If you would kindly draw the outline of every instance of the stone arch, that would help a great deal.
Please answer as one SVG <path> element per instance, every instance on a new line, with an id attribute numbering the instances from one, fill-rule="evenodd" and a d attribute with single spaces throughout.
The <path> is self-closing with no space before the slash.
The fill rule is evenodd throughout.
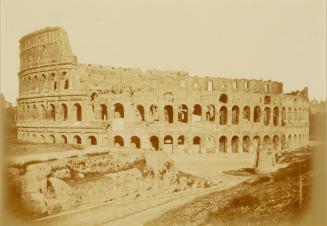
<path id="1" fill-rule="evenodd" d="M 288 138 L 288 148 L 292 148 L 293 147 L 292 140 L 292 135 L 289 135 Z"/>
<path id="2" fill-rule="evenodd" d="M 227 152 L 227 137 L 225 136 L 221 136 L 219 139 L 219 152 Z"/>
<path id="3" fill-rule="evenodd" d="M 42 133 L 40 136 L 39 142 L 44 143 L 45 143 L 45 137 Z"/>
<path id="4" fill-rule="evenodd" d="M 139 104 L 139 106 L 138 104 L 136 108 L 137 112 L 136 110 L 136 115 L 137 121 L 143 121 L 145 120 L 145 116 L 144 109 L 143 105 Z"/>
<path id="5" fill-rule="evenodd" d="M 58 143 L 65 144 L 67 144 L 67 137 L 65 135 L 61 135 L 58 140 Z"/>
<path id="6" fill-rule="evenodd" d="M 198 122 L 201 121 L 202 113 L 202 108 L 200 104 L 197 104 L 193 105 L 192 117 L 192 121 L 194 122 Z"/>
<path id="7" fill-rule="evenodd" d="M 62 121 L 66 121 L 68 118 L 68 109 L 66 104 L 61 104 L 61 113 Z"/>
<path id="8" fill-rule="evenodd" d="M 273 148 L 277 149 L 279 145 L 279 137 L 276 135 L 274 135 L 273 138 Z"/>
<path id="9" fill-rule="evenodd" d="M 298 139 L 296 133 L 293 137 L 293 147 L 296 148 L 298 147 Z"/>
<path id="10" fill-rule="evenodd" d="M 268 135 L 265 135 L 263 139 L 263 145 L 266 146 L 270 146 L 271 143 L 270 138 Z"/>
<path id="11" fill-rule="evenodd" d="M 32 137 L 32 142 L 37 142 L 37 138 L 36 134 L 33 134 Z"/>
<path id="12" fill-rule="evenodd" d="M 75 103 L 74 105 L 75 119 L 77 121 L 82 121 L 82 108 L 80 104 L 79 103 Z"/>
<path id="13" fill-rule="evenodd" d="M 82 144 L 82 140 L 80 136 L 79 135 L 75 135 L 73 138 L 73 143 L 76 144 Z"/>
<path id="14" fill-rule="evenodd" d="M 235 124 L 233 125 L 239 124 L 239 107 L 236 105 L 235 104 L 232 108 L 232 124 Z"/>
<path id="15" fill-rule="evenodd" d="M 253 113 L 253 122 L 260 122 L 261 118 L 261 110 L 259 106 L 255 106 Z"/>
<path id="16" fill-rule="evenodd" d="M 227 113 L 228 115 L 227 107 L 223 106 L 220 108 L 220 125 L 226 125 L 227 123 Z"/>
<path id="17" fill-rule="evenodd" d="M 114 118 L 124 118 L 124 108 L 123 104 L 119 103 L 115 103 L 114 106 Z"/>
<path id="18" fill-rule="evenodd" d="M 211 136 L 211 135 L 207 137 L 206 140 L 206 151 L 207 153 L 211 153 L 215 152 L 215 141 L 214 136 Z"/>
<path id="19" fill-rule="evenodd" d="M 124 141 L 123 137 L 122 137 L 118 135 L 116 136 L 114 136 L 114 146 L 117 147 L 124 147 Z"/>
<path id="20" fill-rule="evenodd" d="M 215 106 L 213 105 L 209 105 L 207 106 L 206 117 L 206 121 L 210 121 L 214 122 L 215 120 Z"/>
<path id="21" fill-rule="evenodd" d="M 89 136 L 88 139 L 88 144 L 91 145 L 97 145 L 97 140 L 95 136 Z"/>
<path id="22" fill-rule="evenodd" d="M 169 135 L 166 135 L 164 138 L 164 151 L 171 153 L 173 153 L 173 137 Z"/>
<path id="23" fill-rule="evenodd" d="M 164 98 L 165 102 L 169 103 L 173 103 L 174 101 L 174 96 L 171 92 L 167 92 L 165 93 L 164 94 Z"/>
<path id="24" fill-rule="evenodd" d="M 201 138 L 199 136 L 195 136 L 193 139 L 193 152 L 196 153 L 200 153 L 201 151 Z"/>
<path id="25" fill-rule="evenodd" d="M 108 109 L 106 105 L 105 104 L 101 104 L 100 107 L 101 120 L 105 121 L 108 120 Z"/>
<path id="26" fill-rule="evenodd" d="M 172 123 L 173 123 L 173 106 L 171 105 L 167 105 L 165 106 L 164 107 L 164 112 L 165 118 L 165 122 Z"/>
<path id="27" fill-rule="evenodd" d="M 154 121 L 159 121 L 159 119 L 158 106 L 154 104 L 152 104 L 149 109 L 150 111 L 150 115 L 152 116 L 150 116 L 153 122 Z"/>
<path id="28" fill-rule="evenodd" d="M 269 125 L 270 119 L 270 109 L 271 108 L 268 107 L 264 108 L 264 118 L 263 123 L 264 121 L 264 125 Z"/>
<path id="29" fill-rule="evenodd" d="M 131 139 L 130 144 L 131 142 L 131 148 L 141 149 L 139 148 L 141 148 L 141 142 L 139 137 L 137 136 L 132 136 Z"/>
<path id="30" fill-rule="evenodd" d="M 49 140 L 48 138 L 49 142 L 50 143 L 55 143 L 56 141 L 55 136 L 53 135 L 49 135 Z"/>
<path id="31" fill-rule="evenodd" d="M 285 126 L 286 124 L 286 108 L 284 107 L 282 107 L 282 114 L 281 115 L 282 119 L 281 117 L 282 126 Z"/>
<path id="32" fill-rule="evenodd" d="M 219 102 L 222 103 L 226 104 L 227 102 L 228 104 L 228 96 L 225 94 L 221 94 L 219 98 Z"/>
<path id="33" fill-rule="evenodd" d="M 91 101 L 97 101 L 98 99 L 98 94 L 95 92 L 93 92 L 90 97 L 91 99 Z"/>
<path id="34" fill-rule="evenodd" d="M 188 121 L 188 108 L 185 104 L 181 104 L 178 108 L 178 121 L 185 123 L 189 122 Z"/>
<path id="35" fill-rule="evenodd" d="M 273 122 L 274 126 L 278 126 L 279 122 L 279 108 L 278 107 L 274 107 L 273 112 Z"/>
<path id="36" fill-rule="evenodd" d="M 253 137 L 253 142 L 256 144 L 254 145 L 260 146 L 261 144 L 261 140 L 259 136 L 257 135 Z"/>
<path id="37" fill-rule="evenodd" d="M 243 119 L 248 121 L 249 123 L 250 121 L 250 107 L 249 106 L 245 106 L 243 109 Z"/>
<path id="38" fill-rule="evenodd" d="M 282 135 L 281 138 L 281 149 L 283 150 L 287 148 L 286 140 L 286 136 L 284 135 Z"/>
<path id="39" fill-rule="evenodd" d="M 239 140 L 238 136 L 233 136 L 231 140 L 232 152 L 236 152 L 235 153 L 239 152 Z"/>
<path id="40" fill-rule="evenodd" d="M 54 104 L 50 104 L 50 119 L 51 121 L 55 121 L 56 119 L 56 113 L 55 115 L 56 111 L 55 106 Z"/>
<path id="41" fill-rule="evenodd" d="M 243 137 L 243 143 L 242 141 L 243 152 L 249 152 L 250 150 L 250 142 L 251 144 L 250 139 L 250 137 L 246 135 L 244 136 Z"/>
<path id="42" fill-rule="evenodd" d="M 156 136 L 151 136 L 150 138 L 151 148 L 155 150 L 156 151 L 160 150 L 159 149 L 159 138 Z"/>

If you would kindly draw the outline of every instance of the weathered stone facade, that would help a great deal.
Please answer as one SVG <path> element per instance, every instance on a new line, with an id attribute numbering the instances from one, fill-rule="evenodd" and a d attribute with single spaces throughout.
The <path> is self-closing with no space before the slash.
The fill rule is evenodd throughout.
<path id="1" fill-rule="evenodd" d="M 118 148 L 136 148 L 182 152 L 200 153 L 213 152 L 248 152 L 254 140 L 258 140 L 261 145 L 272 145 L 281 149 L 301 147 L 308 144 L 308 132 L 309 106 L 307 89 L 287 94 L 283 92 L 283 84 L 279 82 L 258 80 L 230 79 L 219 77 L 202 77 L 190 76 L 185 72 L 157 71 L 144 71 L 137 69 L 108 67 L 76 63 L 77 59 L 72 53 L 67 35 L 61 27 L 49 27 L 24 36 L 20 41 L 20 70 L 19 75 L 20 89 L 17 114 L 18 138 L 24 141 L 54 143 L 71 143 L 89 145 L 103 145 Z"/>

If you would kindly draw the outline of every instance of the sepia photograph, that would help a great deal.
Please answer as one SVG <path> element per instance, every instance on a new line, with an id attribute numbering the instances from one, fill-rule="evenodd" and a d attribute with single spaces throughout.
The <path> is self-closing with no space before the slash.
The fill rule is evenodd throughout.
<path id="1" fill-rule="evenodd" d="M 0 226 L 252 226 L 327 226 L 326 105 L 326 0 L 122 0 L 0 0 L 1 137 L 0 195 L 1 207 Z"/>

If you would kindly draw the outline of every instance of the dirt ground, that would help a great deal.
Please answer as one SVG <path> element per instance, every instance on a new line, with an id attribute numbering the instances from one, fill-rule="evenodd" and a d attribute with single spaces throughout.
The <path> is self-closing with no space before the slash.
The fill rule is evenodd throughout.
<path id="1" fill-rule="evenodd" d="M 284 163 L 289 163 L 288 167 L 279 169 L 277 172 L 264 175 L 257 176 L 230 189 L 216 192 L 200 197 L 180 207 L 173 209 L 146 223 L 145 226 L 163 226 L 170 225 L 179 226 L 183 225 L 194 226 L 210 226 L 214 225 L 225 226 L 243 225 L 260 226 L 285 225 L 297 225 L 301 219 L 301 217 L 308 208 L 311 199 L 312 177 L 312 149 L 302 150 L 285 154 L 283 159 Z M 215 166 L 214 156 L 210 161 L 199 158 L 199 162 L 195 162 L 189 169 L 203 173 L 205 168 L 215 170 L 209 167 Z M 227 157 L 220 160 L 227 167 L 217 166 L 216 169 L 230 168 L 230 171 L 237 163 L 241 169 L 252 162 L 245 157 L 238 163 Z M 186 162 L 181 160 L 176 163 L 182 166 Z M 201 167 L 201 161 L 208 161 L 207 167 L 205 164 Z M 212 172 L 211 176 L 219 175 Z"/>

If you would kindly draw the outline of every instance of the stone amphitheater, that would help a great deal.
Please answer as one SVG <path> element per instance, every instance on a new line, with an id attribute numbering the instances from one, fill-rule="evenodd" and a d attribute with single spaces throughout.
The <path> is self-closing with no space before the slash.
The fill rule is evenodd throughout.
<path id="1" fill-rule="evenodd" d="M 308 88 L 284 94 L 282 82 L 249 79 L 230 79 L 222 77 L 197 77 L 181 71 L 164 71 L 150 70 L 146 71 L 138 69 L 103 66 L 77 63 L 77 57 L 73 55 L 66 32 L 60 27 L 47 27 L 20 38 L 20 58 L 18 111 L 17 115 L 18 139 L 28 142 L 45 143 L 61 143 L 106 146 L 115 149 L 127 150 L 146 149 L 171 153 L 184 152 L 188 153 L 249 152 L 253 144 L 272 147 L 279 150 L 300 148 L 309 144 L 309 111 Z"/>

